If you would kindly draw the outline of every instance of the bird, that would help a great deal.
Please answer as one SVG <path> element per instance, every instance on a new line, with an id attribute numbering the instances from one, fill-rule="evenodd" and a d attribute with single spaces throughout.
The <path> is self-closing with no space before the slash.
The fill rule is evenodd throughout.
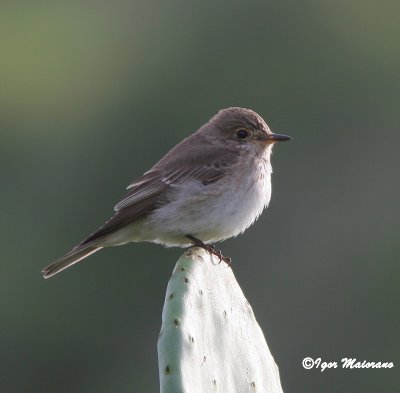
<path id="1" fill-rule="evenodd" d="M 115 214 L 92 234 L 87 237 L 66 254 L 42 270 L 43 277 L 47 279 L 82 260 L 105 247 L 115 246 L 133 242 L 151 242 L 170 247 L 202 247 L 230 265 L 231 260 L 215 249 L 214 243 L 239 235 L 255 222 L 270 202 L 271 194 L 271 154 L 274 143 L 292 140 L 289 136 L 272 132 L 261 116 L 252 110 L 239 107 L 232 107 L 221 110 L 195 132 L 180 142 L 150 169 L 131 183 L 127 188 L 126 194 L 114 207 Z"/>

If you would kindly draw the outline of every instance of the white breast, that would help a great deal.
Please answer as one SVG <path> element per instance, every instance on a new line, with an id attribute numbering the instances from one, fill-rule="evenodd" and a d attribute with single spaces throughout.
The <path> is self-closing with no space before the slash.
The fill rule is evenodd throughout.
<path id="1" fill-rule="evenodd" d="M 243 174 L 238 180 L 238 184 L 227 192 L 225 202 L 221 208 L 221 214 L 226 217 L 223 221 L 221 228 L 221 234 L 223 239 L 237 235 L 245 231 L 260 215 L 264 209 L 268 206 L 271 196 L 271 167 L 265 160 L 259 160 L 248 172 Z"/>
<path id="2" fill-rule="evenodd" d="M 230 175 L 217 182 L 208 185 L 204 185 L 198 181 L 194 180 L 178 187 L 169 202 L 155 211 L 146 223 L 146 230 L 142 227 L 143 240 L 154 241 L 168 246 L 177 245 L 186 245 L 187 240 L 184 236 L 189 233 L 205 242 L 217 242 L 240 234 L 256 220 L 270 201 L 271 193 L 271 175 L 272 171 L 269 161 L 270 151 L 267 151 L 264 157 L 254 155 L 251 160 L 240 161 L 234 168 L 230 168 Z"/>

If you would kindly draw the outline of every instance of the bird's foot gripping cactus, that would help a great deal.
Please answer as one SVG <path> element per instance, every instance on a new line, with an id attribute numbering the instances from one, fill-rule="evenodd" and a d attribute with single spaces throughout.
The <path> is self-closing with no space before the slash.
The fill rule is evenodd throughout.
<path id="1" fill-rule="evenodd" d="M 231 269 L 201 249 L 190 249 L 178 261 L 168 285 L 162 317 L 162 326 L 158 343 L 158 352 L 161 393 L 249 393 L 253 392 L 272 393 L 282 393 L 278 369 L 269 350 L 262 332 L 255 318 L 251 307 L 238 284 Z"/>

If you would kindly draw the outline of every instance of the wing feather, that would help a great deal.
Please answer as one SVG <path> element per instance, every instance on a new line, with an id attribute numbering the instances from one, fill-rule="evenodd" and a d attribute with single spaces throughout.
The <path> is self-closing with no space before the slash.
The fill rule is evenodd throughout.
<path id="1" fill-rule="evenodd" d="M 194 150 L 196 133 L 173 149 L 160 161 L 152 168 L 133 182 L 127 188 L 128 192 L 124 197 L 115 207 L 115 215 L 96 231 L 80 244 L 85 244 L 115 231 L 133 222 L 143 216 L 150 213 L 163 204 L 169 191 L 189 180 L 197 180 L 206 186 L 219 180 L 230 173 L 227 168 L 237 159 L 237 152 L 228 152 L 225 147 L 212 148 L 207 144 L 206 149 L 198 149 Z M 179 148 L 181 154 L 176 154 Z"/>

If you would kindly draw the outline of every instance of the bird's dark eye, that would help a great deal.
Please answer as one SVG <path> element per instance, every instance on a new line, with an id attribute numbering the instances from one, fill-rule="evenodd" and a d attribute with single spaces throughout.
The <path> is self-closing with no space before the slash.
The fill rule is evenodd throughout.
<path id="1" fill-rule="evenodd" d="M 239 139 L 243 139 L 247 138 L 248 134 L 249 133 L 245 130 L 243 129 L 241 129 L 237 131 L 237 136 Z"/>

